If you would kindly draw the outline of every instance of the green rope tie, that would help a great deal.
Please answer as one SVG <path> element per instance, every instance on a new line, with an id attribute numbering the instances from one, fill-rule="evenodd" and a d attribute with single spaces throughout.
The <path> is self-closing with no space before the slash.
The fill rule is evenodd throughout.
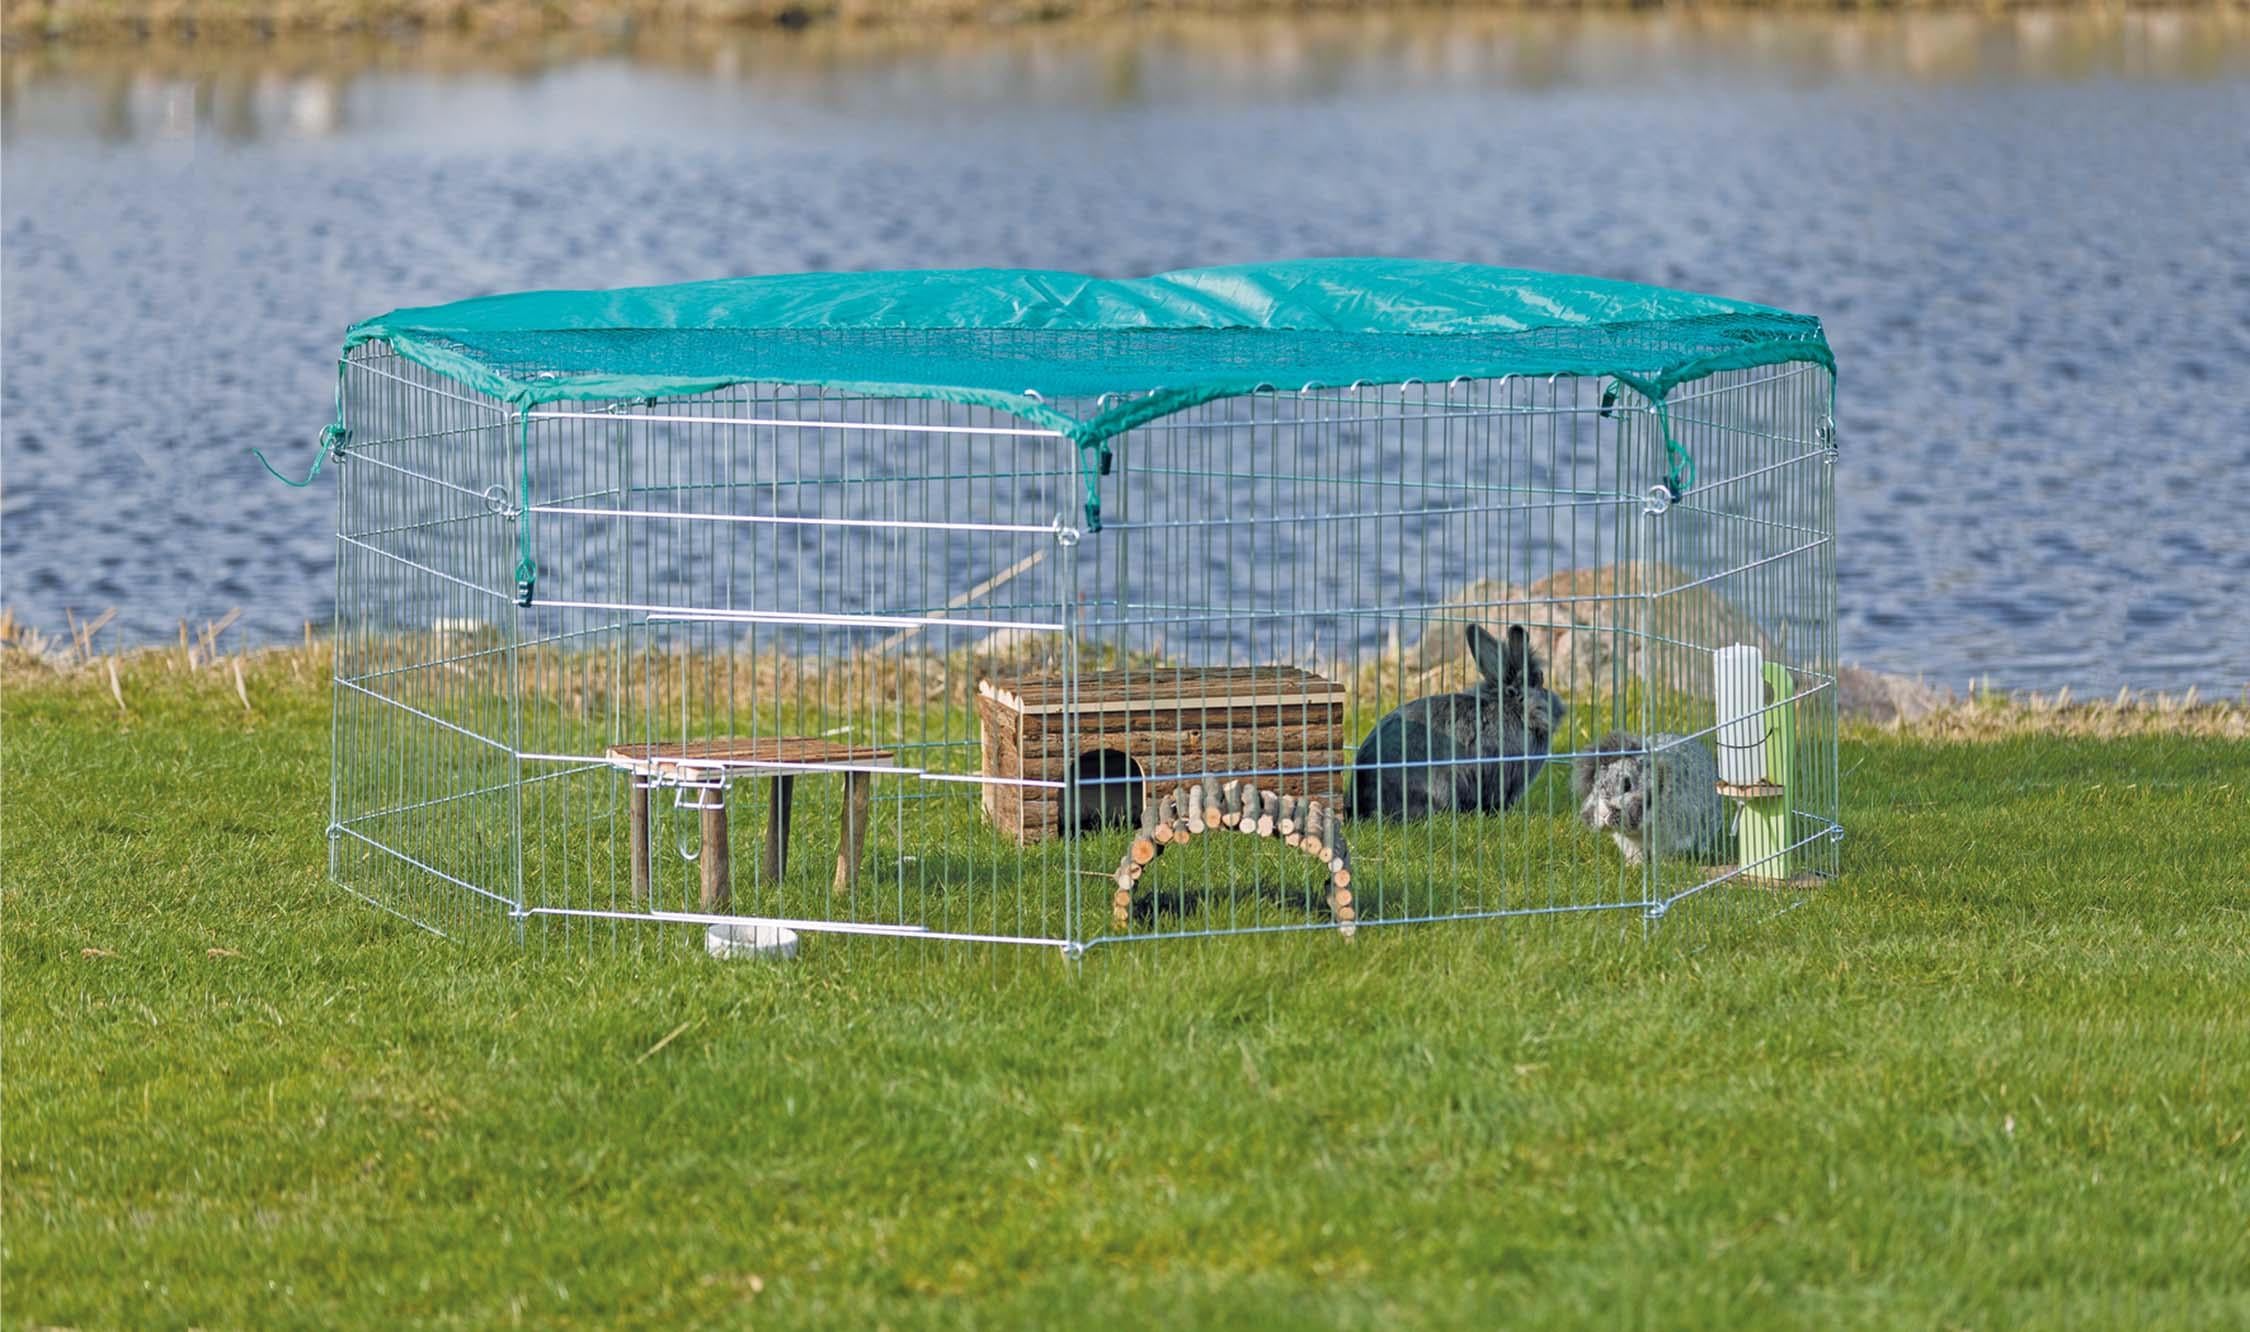
<path id="1" fill-rule="evenodd" d="M 1651 404 L 1657 420 L 1667 459 L 1667 468 L 1663 483 L 1673 503 L 1681 500 L 1695 483 L 1696 473 L 1695 460 L 1674 436 L 1666 401 L 1669 385 L 1661 381 L 1651 381 L 1617 373 L 1613 379 L 1632 388 Z M 1614 390 L 1603 393 L 1601 414 L 1607 418 L 1615 401 Z"/>
<path id="2" fill-rule="evenodd" d="M 341 461 L 349 435 L 344 416 L 344 378 L 348 362 L 339 358 L 334 402 L 334 421 L 320 430 L 312 464 L 303 480 L 296 480 L 277 469 L 260 449 L 253 447 L 249 450 L 271 476 L 294 488 L 308 488 L 318 476 L 325 462 L 332 456 Z"/>
<path id="3" fill-rule="evenodd" d="M 1654 404 L 1666 453 L 1668 466 L 1664 483 L 1674 503 L 1683 499 L 1695 482 L 1696 470 L 1694 458 L 1677 441 L 1673 433 L 1665 401 L 1660 396 Z"/>
<path id="4" fill-rule="evenodd" d="M 530 456 L 531 411 L 528 405 L 520 410 L 519 448 L 520 474 L 519 508 L 516 516 L 519 558 L 515 570 L 518 607 L 529 607 L 533 604 L 538 567 L 532 553 L 530 512 L 532 504 L 532 480 Z"/>
<path id="5" fill-rule="evenodd" d="M 308 488 L 320 473 L 324 464 L 332 454 L 341 459 L 343 447 L 349 432 L 338 422 L 323 427 L 318 437 L 315 456 L 307 473 L 302 480 L 294 479 L 276 468 L 261 450 L 254 447 L 249 450 L 271 476 L 294 488 Z"/>
<path id="6" fill-rule="evenodd" d="M 1099 488 L 1099 477 L 1110 474 L 1114 461 L 1107 440 L 1098 442 L 1080 444 L 1080 468 L 1085 494 L 1083 506 L 1087 533 L 1097 533 L 1102 530 L 1101 503 Z"/>

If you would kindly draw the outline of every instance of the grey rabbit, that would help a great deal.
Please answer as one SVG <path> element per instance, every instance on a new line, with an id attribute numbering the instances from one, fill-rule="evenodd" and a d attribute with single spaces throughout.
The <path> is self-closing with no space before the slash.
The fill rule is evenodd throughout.
<path id="1" fill-rule="evenodd" d="M 1522 625 L 1509 627 L 1505 646 L 1481 625 L 1465 629 L 1470 654 L 1484 678 L 1471 690 L 1413 699 L 1380 720 L 1357 751 L 1351 807 L 1353 817 L 1415 819 L 1443 813 L 1504 810 L 1520 800 L 1546 760 L 1553 732 L 1568 709 L 1562 699 L 1544 688 L 1544 672 Z"/>
<path id="2" fill-rule="evenodd" d="M 1573 790 L 1582 822 L 1591 828 L 1610 832 L 1628 864 L 1640 864 L 1653 847 L 1658 856 L 1682 855 L 1709 860 L 1719 851 L 1724 827 L 1716 761 L 1707 746 L 1677 734 L 1661 733 L 1646 738 L 1620 730 L 1603 737 L 1590 753 L 1579 756 L 1573 764 Z"/>

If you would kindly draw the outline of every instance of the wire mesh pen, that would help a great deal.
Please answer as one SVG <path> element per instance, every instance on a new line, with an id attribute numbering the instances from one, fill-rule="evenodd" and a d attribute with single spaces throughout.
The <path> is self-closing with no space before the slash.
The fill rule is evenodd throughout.
<path id="1" fill-rule="evenodd" d="M 1061 949 L 1220 932 L 1325 930 L 1524 915 L 1604 914 L 1639 923 L 1767 910 L 1836 870 L 1833 363 L 1816 321 L 1742 303 L 1587 279 L 1408 261 L 1339 260 L 1185 272 L 1131 282 L 1018 272 L 810 275 L 602 293 L 539 293 L 397 312 L 354 328 L 339 366 L 338 419 L 322 439 L 339 479 L 331 873 L 350 891 L 439 933 L 534 927 L 554 938 L 694 942 L 703 926 L 735 922 Z"/>

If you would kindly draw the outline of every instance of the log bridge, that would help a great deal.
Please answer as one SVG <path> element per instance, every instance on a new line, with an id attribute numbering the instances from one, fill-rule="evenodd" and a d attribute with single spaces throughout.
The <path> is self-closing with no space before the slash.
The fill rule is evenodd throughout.
<path id="1" fill-rule="evenodd" d="M 1132 905 L 1144 873 L 1166 849 L 1206 835 L 1224 834 L 1273 837 L 1319 861 L 1329 884 L 1328 907 L 1342 937 L 1353 937 L 1356 920 L 1349 853 L 1340 815 L 1323 799 L 1266 790 L 1250 782 L 1230 780 L 1222 783 L 1210 778 L 1181 785 L 1158 799 L 1144 802 L 1142 824 L 1115 872 L 1114 923 L 1121 930 L 1128 927 Z"/>

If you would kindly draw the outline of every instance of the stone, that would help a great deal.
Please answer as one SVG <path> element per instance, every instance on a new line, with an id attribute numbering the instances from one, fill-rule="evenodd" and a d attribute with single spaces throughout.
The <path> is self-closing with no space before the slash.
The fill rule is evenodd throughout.
<path id="1" fill-rule="evenodd" d="M 1698 584 L 1687 572 L 1662 564 L 1630 564 L 1564 571 L 1521 587 L 1492 580 L 1473 582 L 1444 602 L 1450 608 L 1478 607 L 1481 621 L 1497 635 L 1513 623 L 1524 624 L 1546 669 L 1549 689 L 1582 696 L 1609 692 L 1614 681 L 1653 680 L 1669 688 L 1706 698 L 1712 691 L 1711 648 L 1747 642 L 1770 656 L 1783 656 L 1774 638 L 1709 584 Z M 1433 689 L 1465 688 L 1474 678 L 1458 624 L 1449 623 L 1424 635 L 1407 654 L 1408 666 L 1434 678 Z"/>
<path id="2" fill-rule="evenodd" d="M 1956 705 L 1959 700 L 1949 691 L 1924 681 L 1847 664 L 1838 670 L 1838 710 L 1842 720 L 1909 724 Z"/>

